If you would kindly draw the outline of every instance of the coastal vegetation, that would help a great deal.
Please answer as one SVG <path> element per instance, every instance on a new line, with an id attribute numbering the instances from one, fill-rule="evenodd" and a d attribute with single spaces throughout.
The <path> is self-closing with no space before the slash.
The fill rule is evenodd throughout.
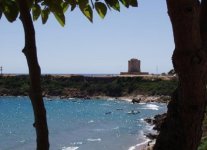
<path id="1" fill-rule="evenodd" d="M 207 137 L 204 137 L 201 141 L 201 143 L 198 149 L 199 150 L 206 150 L 207 148 Z"/>
<path id="2" fill-rule="evenodd" d="M 198 149 L 199 150 L 206 150 L 207 148 L 207 115 L 206 113 L 204 118 L 203 125 L 203 135 L 201 140 L 200 145 Z"/>
<path id="3" fill-rule="evenodd" d="M 91 77 L 77 76 L 67 77 L 61 76 L 45 75 L 41 77 L 42 81 L 42 86 L 43 96 L 51 96 L 70 97 L 74 97 L 85 98 L 93 96 L 107 96 L 114 97 L 140 95 L 148 95 L 155 96 L 153 95 L 162 96 L 160 95 L 170 96 L 177 86 L 177 79 L 165 80 L 157 78 L 152 78 L 146 79 L 142 77 Z M 15 96 L 22 95 L 28 95 L 30 82 L 29 81 L 29 75 L 18 75 L 16 76 L 4 76 L 0 77 L 0 95 L 11 95 Z"/>

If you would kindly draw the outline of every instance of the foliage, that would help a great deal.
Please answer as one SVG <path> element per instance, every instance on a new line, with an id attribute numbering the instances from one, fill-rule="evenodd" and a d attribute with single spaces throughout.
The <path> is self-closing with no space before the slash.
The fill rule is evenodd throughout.
<path id="1" fill-rule="evenodd" d="M 52 13 L 60 24 L 62 26 L 66 25 L 65 24 L 65 17 L 64 13 L 70 8 L 71 11 L 74 11 L 77 6 L 80 10 L 85 16 L 87 18 L 92 22 L 93 22 L 93 10 L 95 9 L 98 14 L 101 18 L 104 18 L 107 13 L 108 8 L 109 10 L 113 9 L 117 11 L 120 11 L 120 4 L 128 8 L 129 7 L 135 7 L 139 6 L 137 0 L 94 0 L 96 1 L 90 0 L 92 1 L 86 0 L 27 0 L 29 9 L 31 10 L 34 22 L 35 21 L 39 19 L 41 15 L 42 23 L 44 24 L 46 23 L 49 17 L 50 13 Z M 0 20 L 3 14 L 6 17 L 9 22 L 11 22 L 15 21 L 19 14 L 18 1 L 19 0 L 0 0 Z"/>
<path id="2" fill-rule="evenodd" d="M 206 137 L 202 139 L 201 142 L 200 147 L 199 145 L 198 150 L 206 150 L 207 148 L 207 137 Z"/>
<path id="3" fill-rule="evenodd" d="M 9 77 L 1 77 L 0 80 L 0 91 L 1 95 L 4 94 L 17 96 L 18 95 L 28 95 L 29 87 L 29 77 L 27 76 L 17 76 L 11 77 L 7 76 Z"/>
<path id="4" fill-rule="evenodd" d="M 198 150 L 207 150 L 207 115 L 206 113 L 204 118 L 203 125 L 203 137 L 201 141 L 200 146 L 199 145 Z"/>
<path id="5" fill-rule="evenodd" d="M 68 89 L 72 89 L 78 91 L 87 95 L 103 95 L 116 97 L 121 96 L 133 94 L 161 95 L 169 95 L 173 92 L 177 85 L 177 81 L 175 80 L 146 79 L 139 77 L 132 77 L 134 78 L 126 77 L 87 77 L 79 76 L 65 77 L 45 75 L 46 76 L 42 76 L 42 86 L 43 92 L 45 92 L 52 96 L 62 96 L 68 93 L 63 92 Z M 16 93 L 16 95 L 27 95 L 29 88 L 29 76 L 14 76 L 12 77 L 0 77 L 0 94 L 2 95 L 6 94 L 9 95 L 15 95 L 12 93 Z"/>

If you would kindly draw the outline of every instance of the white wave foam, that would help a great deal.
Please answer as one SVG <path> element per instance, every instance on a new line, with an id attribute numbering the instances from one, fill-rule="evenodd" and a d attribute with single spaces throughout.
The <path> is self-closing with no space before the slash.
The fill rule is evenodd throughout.
<path id="1" fill-rule="evenodd" d="M 94 123 L 94 120 L 90 120 L 90 121 L 87 122 L 89 123 Z"/>
<path id="2" fill-rule="evenodd" d="M 148 109 L 155 110 L 159 110 L 159 106 L 154 104 L 148 104 L 145 106 L 146 107 L 141 109 Z"/>
<path id="3" fill-rule="evenodd" d="M 103 103 L 105 104 L 100 104 L 103 106 L 111 106 L 111 104 Z"/>
<path id="4" fill-rule="evenodd" d="M 62 147 L 62 150 L 76 150 L 80 147 Z"/>
<path id="5" fill-rule="evenodd" d="M 25 140 L 21 140 L 20 143 L 25 143 L 27 141 Z"/>
<path id="6" fill-rule="evenodd" d="M 129 147 L 129 149 L 127 150 L 136 150 L 136 148 L 141 148 L 141 146 L 143 146 L 147 144 L 150 140 L 148 138 L 147 140 L 134 146 Z"/>
<path id="7" fill-rule="evenodd" d="M 87 141 L 92 142 L 100 142 L 101 140 L 101 138 L 95 139 L 90 138 L 88 139 L 87 140 Z"/>
<path id="8" fill-rule="evenodd" d="M 133 100 L 129 98 L 122 98 L 119 100 L 130 102 Z"/>
<path id="9" fill-rule="evenodd" d="M 81 142 L 76 142 L 70 144 L 74 145 L 82 145 L 84 143 L 80 141 Z"/>
<path id="10" fill-rule="evenodd" d="M 143 121 L 144 121 L 144 118 L 142 118 L 138 120 Z"/>
<path id="11" fill-rule="evenodd" d="M 82 142 L 76 142 L 77 145 L 82 145 L 84 143 Z"/>
<path id="12" fill-rule="evenodd" d="M 145 105 L 147 103 L 141 102 L 140 101 L 139 105 Z"/>
<path id="13" fill-rule="evenodd" d="M 114 130 L 118 130 L 119 128 L 119 126 L 118 126 L 114 128 L 112 129 Z"/>
<path id="14" fill-rule="evenodd" d="M 107 98 L 108 102 L 109 101 L 117 100 L 115 98 Z"/>
<path id="15" fill-rule="evenodd" d="M 150 131 L 157 131 L 152 129 L 156 126 L 154 125 L 149 125 L 145 127 Z"/>
<path id="16" fill-rule="evenodd" d="M 101 131 L 105 131 L 107 129 L 94 129 L 94 131 L 100 132 Z"/>

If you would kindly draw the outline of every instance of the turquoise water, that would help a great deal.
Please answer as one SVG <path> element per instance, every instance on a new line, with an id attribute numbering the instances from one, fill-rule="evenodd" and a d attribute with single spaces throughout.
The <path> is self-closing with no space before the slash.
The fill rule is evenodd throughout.
<path id="1" fill-rule="evenodd" d="M 85 100 L 77 99 L 65 100 L 53 99 L 52 101 L 47 99 L 45 103 L 47 110 L 48 122 L 50 134 L 50 149 L 53 150 L 132 150 L 146 140 L 143 134 L 150 131 L 151 127 L 144 122 L 143 119 L 149 117 L 165 112 L 166 112 L 166 104 L 153 103 L 143 104 L 145 103 L 137 104 L 132 104 L 126 101 L 114 100 Z M 35 131 L 32 126 L 33 122 L 33 115 L 31 103 L 27 97 L 0 97 L 0 150 L 35 150 Z M 131 113 L 132 109 L 136 113 Z"/>

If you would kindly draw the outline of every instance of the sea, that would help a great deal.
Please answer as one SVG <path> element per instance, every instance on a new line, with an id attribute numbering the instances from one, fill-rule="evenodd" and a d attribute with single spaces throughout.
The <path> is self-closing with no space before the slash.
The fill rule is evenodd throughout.
<path id="1" fill-rule="evenodd" d="M 53 99 L 44 98 L 45 105 L 47 110 L 47 115 L 49 130 L 50 150 L 139 150 L 139 148 L 142 144 L 146 144 L 148 140 L 145 135 L 150 132 L 154 132 L 151 125 L 147 124 L 143 119 L 151 117 L 155 115 L 164 113 L 167 109 L 166 104 L 160 103 L 145 103 L 133 104 L 126 101 L 116 99 L 92 99 L 88 100 L 78 99 L 65 99 L 51 98 Z M 31 103 L 28 97 L 0 97 L 0 150 L 35 150 L 36 134 L 33 126 L 34 118 Z"/>

